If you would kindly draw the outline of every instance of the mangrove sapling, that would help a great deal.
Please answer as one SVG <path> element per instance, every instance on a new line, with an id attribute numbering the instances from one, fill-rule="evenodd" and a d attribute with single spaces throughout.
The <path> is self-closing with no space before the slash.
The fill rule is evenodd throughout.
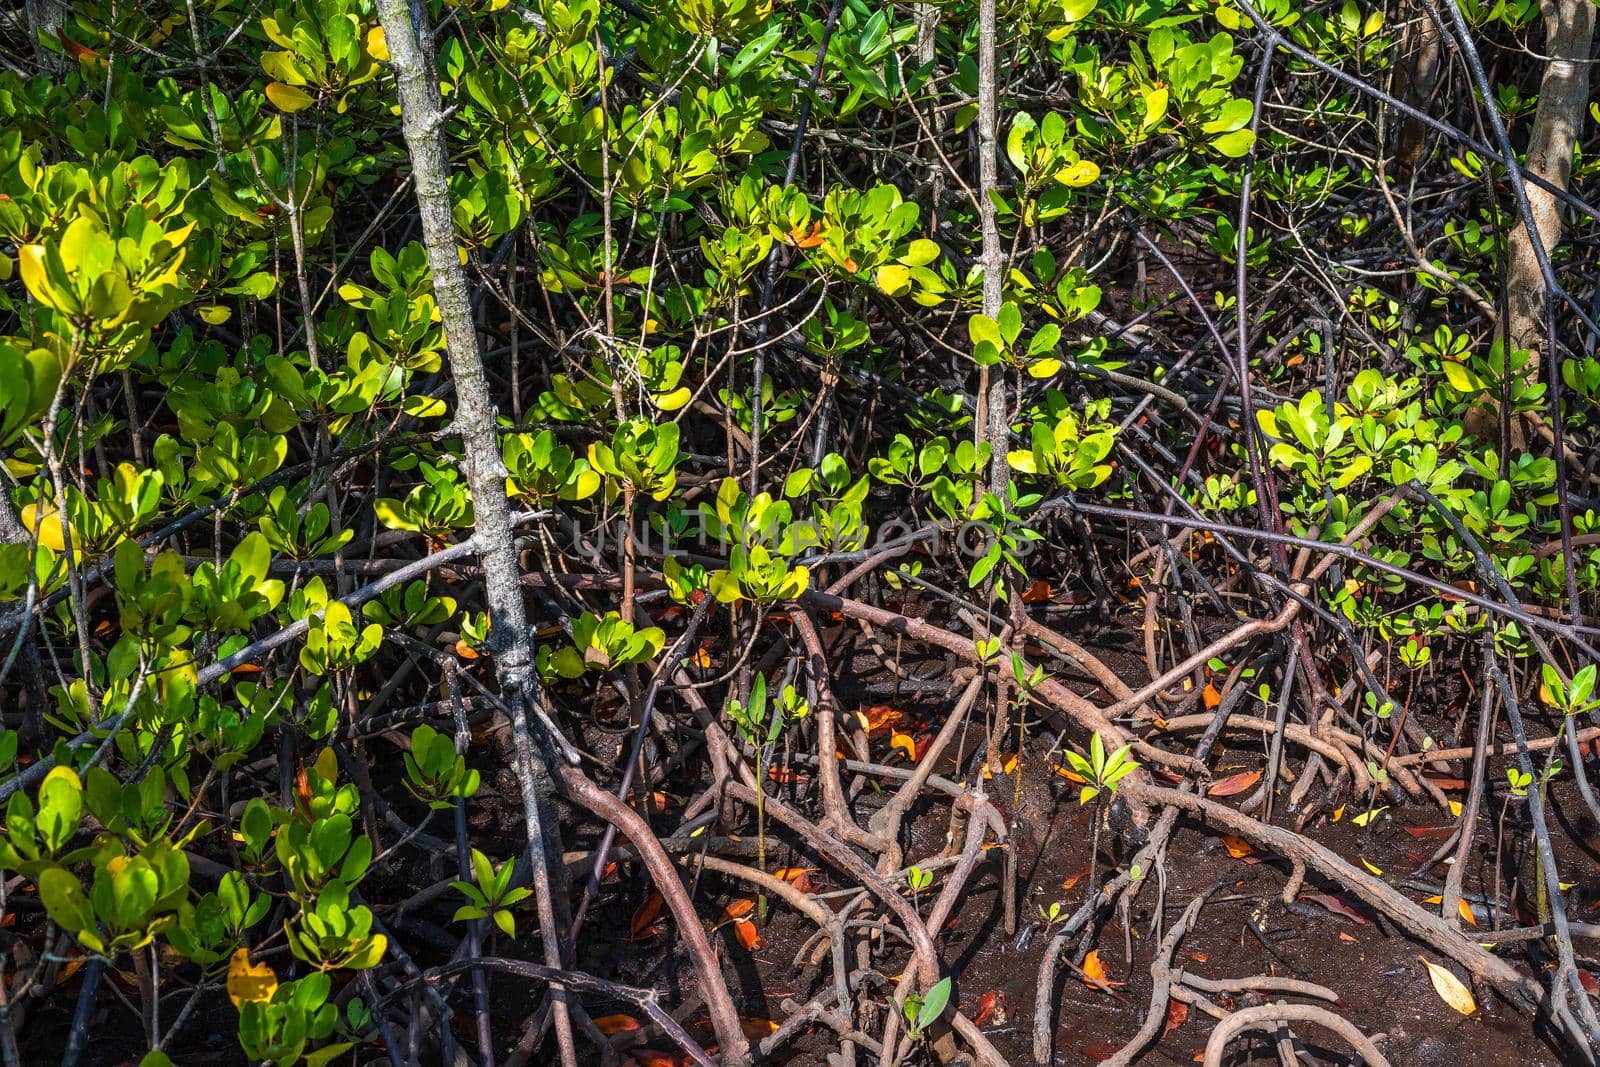
<path id="1" fill-rule="evenodd" d="M 766 874 L 765 815 L 765 790 L 766 770 L 772 750 L 788 722 L 805 717 L 809 710 L 808 702 L 798 694 L 793 685 L 785 685 L 778 701 L 769 701 L 765 676 L 757 674 L 751 686 L 750 697 L 746 703 L 731 698 L 725 708 L 739 735 L 755 752 L 757 789 L 756 794 L 758 868 Z M 764 888 L 757 893 L 758 922 L 765 923 L 767 901 Z"/>
<path id="2" fill-rule="evenodd" d="M 1079 795 L 1080 806 L 1095 801 L 1087 893 L 1091 898 L 1095 893 L 1097 877 L 1098 845 L 1104 815 L 1105 793 L 1115 793 L 1120 781 L 1139 768 L 1140 764 L 1131 757 L 1131 745 L 1122 745 L 1108 756 L 1100 736 L 1097 732 L 1091 736 L 1090 753 L 1088 759 L 1071 749 L 1065 749 L 1064 754 L 1073 772 L 1082 782 Z"/>

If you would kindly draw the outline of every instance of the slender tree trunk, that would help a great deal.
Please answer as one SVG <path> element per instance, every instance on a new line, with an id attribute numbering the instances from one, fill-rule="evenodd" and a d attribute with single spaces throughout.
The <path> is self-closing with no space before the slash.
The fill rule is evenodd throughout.
<path id="1" fill-rule="evenodd" d="M 918 3 L 914 9 L 916 24 L 916 53 L 918 66 L 927 67 L 934 63 L 937 57 L 937 34 L 940 17 L 940 7 L 930 3 Z M 929 198 L 931 231 L 935 237 L 942 221 L 941 206 L 945 184 L 944 164 L 935 144 L 929 148 L 930 188 Z M 930 121 L 934 136 L 941 139 L 945 136 L 947 125 L 944 113 L 935 107 L 931 109 Z M 937 81 L 931 77 L 926 84 L 933 99 L 932 103 L 937 103 Z"/>
<path id="2" fill-rule="evenodd" d="M 472 494 L 487 599 L 491 617 L 490 647 L 501 687 L 512 700 L 511 725 L 533 871 L 537 910 L 546 964 L 557 969 L 565 966 L 552 883 L 552 862 L 559 864 L 562 854 L 551 772 L 544 758 L 551 746 L 548 737 L 534 738 L 527 719 L 530 701 L 540 699 L 533 670 L 533 641 L 526 617 L 504 483 L 505 473 L 495 433 L 495 412 L 481 358 L 465 276 L 460 264 L 447 184 L 448 162 L 444 139 L 444 120 L 436 79 L 418 41 L 425 28 L 414 25 L 407 0 L 379 0 L 377 7 L 397 81 L 404 137 L 413 167 L 413 182 L 457 399 L 453 428 L 463 442 L 466 475 Z M 552 990 L 558 1043 L 563 1064 L 572 1067 L 577 1063 L 565 993 L 559 986 Z"/>
<path id="3" fill-rule="evenodd" d="M 978 125 L 983 284 L 982 310 L 987 317 L 997 317 L 1002 303 L 1006 256 L 998 229 L 993 195 L 998 183 L 996 17 L 996 0 L 979 0 L 979 46 Z M 984 368 L 980 376 L 980 394 L 977 400 L 981 413 L 977 421 L 980 428 L 979 443 L 986 439 L 993 449 L 989 489 L 1004 498 L 1008 474 L 1006 455 L 1009 444 L 1009 415 L 1004 365 Z"/>
<path id="4" fill-rule="evenodd" d="M 1411 0 L 1407 7 L 1410 17 L 1401 38 L 1398 94 L 1408 105 L 1426 112 L 1433 101 L 1441 68 L 1442 45 L 1438 22 L 1428 0 Z M 1416 117 L 1407 116 L 1402 120 L 1396 146 L 1395 156 L 1401 176 L 1412 174 L 1425 155 L 1429 128 Z"/>
<path id="5" fill-rule="evenodd" d="M 1544 52 L 1547 57 L 1524 169 L 1563 190 L 1568 187 L 1574 151 L 1588 103 L 1590 75 L 1589 64 L 1595 30 L 1595 8 L 1591 0 L 1541 0 L 1546 34 Z M 1502 333 L 1514 346 L 1531 350 L 1536 356 L 1526 373 L 1531 380 L 1537 380 L 1539 361 L 1554 354 L 1544 352 L 1547 295 L 1532 235 L 1519 224 L 1510 237 L 1507 273 L 1507 301 L 1510 319 Z M 1530 182 L 1524 184 L 1540 244 L 1551 253 L 1561 240 L 1563 227 L 1558 200 L 1551 192 Z"/>
<path id="6" fill-rule="evenodd" d="M 70 7 L 68 0 L 24 0 L 24 11 L 27 24 L 33 43 L 36 60 L 42 73 L 63 73 L 67 68 L 64 58 L 59 52 L 48 50 L 41 42 L 41 37 L 57 37 Z"/>

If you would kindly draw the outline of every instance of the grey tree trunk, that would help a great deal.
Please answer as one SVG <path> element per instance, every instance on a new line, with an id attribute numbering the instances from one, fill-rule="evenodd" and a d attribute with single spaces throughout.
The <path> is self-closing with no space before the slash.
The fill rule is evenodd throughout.
<path id="1" fill-rule="evenodd" d="M 979 0 L 979 43 L 978 126 L 983 283 L 982 313 L 992 318 L 997 317 L 1002 303 L 1006 256 L 999 235 L 993 196 L 998 184 L 996 0 Z M 989 488 L 1004 500 L 1008 476 L 1006 455 L 1009 447 L 1009 410 L 1004 365 L 985 368 L 980 376 L 979 416 L 980 440 L 987 439 L 993 449 Z"/>
<path id="2" fill-rule="evenodd" d="M 405 141 L 413 168 L 413 184 L 458 405 L 452 427 L 463 443 L 465 473 L 471 489 L 491 627 L 489 643 L 501 687 L 511 700 L 511 725 L 546 965 L 565 967 L 551 881 L 553 864 L 561 863 L 562 854 L 551 771 L 540 749 L 551 750 L 549 737 L 537 746 L 528 721 L 529 702 L 540 699 L 536 684 L 533 641 L 527 621 L 504 481 L 506 475 L 495 433 L 496 416 L 480 354 L 465 275 L 460 264 L 447 183 L 448 163 L 444 139 L 444 120 L 436 80 L 419 44 L 419 33 L 406 0 L 379 0 L 377 8 L 396 78 Z M 551 987 L 562 1062 L 570 1067 L 577 1062 L 564 990 Z"/>
<path id="3" fill-rule="evenodd" d="M 58 73 L 67 70 L 67 64 L 60 52 L 47 49 L 40 43 L 43 37 L 55 37 L 59 32 L 71 7 L 68 0 L 24 0 L 24 12 L 30 36 L 33 40 L 35 58 L 42 73 Z"/>

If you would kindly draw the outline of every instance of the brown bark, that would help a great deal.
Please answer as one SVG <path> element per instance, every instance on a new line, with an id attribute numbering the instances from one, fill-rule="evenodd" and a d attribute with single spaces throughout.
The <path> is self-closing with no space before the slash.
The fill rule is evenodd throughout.
<path id="1" fill-rule="evenodd" d="M 1408 6 L 1409 20 L 1401 37 L 1398 94 L 1405 103 L 1426 113 L 1432 102 L 1440 73 L 1442 49 L 1438 23 L 1428 5 L 1430 0 L 1413 0 Z M 1395 155 L 1402 176 L 1414 173 L 1427 148 L 1428 127 L 1417 117 L 1407 116 L 1401 124 Z"/>
<path id="2" fill-rule="evenodd" d="M 1595 28 L 1595 9 L 1591 0 L 1541 0 L 1546 35 L 1544 49 L 1546 59 L 1524 170 L 1565 191 L 1569 182 L 1574 150 L 1588 103 L 1590 58 Z M 1509 320 L 1502 334 L 1513 346 L 1531 350 L 1536 357 L 1525 373 L 1535 380 L 1545 344 L 1547 293 L 1539 262 L 1538 248 L 1551 253 L 1562 239 L 1563 226 L 1556 194 L 1531 182 L 1524 183 L 1539 244 L 1525 226 L 1517 226 L 1510 239 L 1506 280 Z"/>

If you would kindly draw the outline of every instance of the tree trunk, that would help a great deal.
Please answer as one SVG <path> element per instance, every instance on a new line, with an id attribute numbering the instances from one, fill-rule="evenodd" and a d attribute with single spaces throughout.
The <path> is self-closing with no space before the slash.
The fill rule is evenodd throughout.
<path id="1" fill-rule="evenodd" d="M 998 183 L 996 0 L 979 0 L 979 43 L 978 126 L 983 284 L 982 311 L 991 318 L 997 317 L 1002 303 L 1006 256 L 999 234 L 993 196 Z M 979 445 L 986 439 L 992 448 L 989 488 L 1004 500 L 1008 473 L 1006 457 L 1009 446 L 1009 415 L 1004 364 L 984 368 L 980 374 L 980 390 L 977 398 Z"/>
<path id="2" fill-rule="evenodd" d="M 512 732 L 545 959 L 552 968 L 565 967 L 552 878 L 565 878 L 551 869 L 562 857 L 552 775 L 545 759 L 552 746 L 548 737 L 533 738 L 528 719 L 529 702 L 540 699 L 534 672 L 534 648 L 525 610 L 505 488 L 505 472 L 496 437 L 496 416 L 481 358 L 465 276 L 460 264 L 447 183 L 448 163 L 437 80 L 424 56 L 419 37 L 426 27 L 414 25 L 407 0 L 379 0 L 377 7 L 396 78 L 405 141 L 413 168 L 413 183 L 458 405 L 452 427 L 463 443 L 465 472 L 473 497 L 479 551 L 491 621 L 490 644 L 500 685 L 510 699 Z M 562 1062 L 570 1067 L 577 1062 L 564 990 L 552 987 L 556 1029 Z"/>
<path id="3" fill-rule="evenodd" d="M 51 74 L 64 73 L 68 67 L 60 51 L 52 51 L 41 44 L 44 37 L 58 37 L 70 5 L 67 0 L 24 0 L 24 12 L 29 34 L 32 39 L 36 61 L 41 73 Z"/>
<path id="4" fill-rule="evenodd" d="M 1590 56 L 1594 33 L 1595 9 L 1591 0 L 1543 0 L 1542 7 L 1546 32 L 1545 53 L 1547 57 L 1524 169 L 1564 191 L 1569 182 L 1574 150 L 1588 103 Z M 1536 381 L 1540 360 L 1550 353 L 1544 353 L 1547 294 L 1532 236 L 1522 225 L 1511 234 L 1507 270 L 1507 300 L 1510 318 L 1501 334 L 1516 347 L 1531 350 L 1535 358 L 1525 373 Z M 1562 221 L 1556 195 L 1528 181 L 1524 184 L 1540 243 L 1546 252 L 1552 252 L 1562 238 Z"/>
<path id="5" fill-rule="evenodd" d="M 1409 7 L 1411 17 L 1403 32 L 1401 43 L 1399 96 L 1408 105 L 1426 113 L 1433 101 L 1440 73 L 1442 48 L 1439 24 L 1428 0 L 1413 0 Z M 1405 116 L 1401 124 L 1395 153 L 1400 175 L 1412 175 L 1425 154 L 1429 129 L 1423 122 L 1413 116 Z"/>

